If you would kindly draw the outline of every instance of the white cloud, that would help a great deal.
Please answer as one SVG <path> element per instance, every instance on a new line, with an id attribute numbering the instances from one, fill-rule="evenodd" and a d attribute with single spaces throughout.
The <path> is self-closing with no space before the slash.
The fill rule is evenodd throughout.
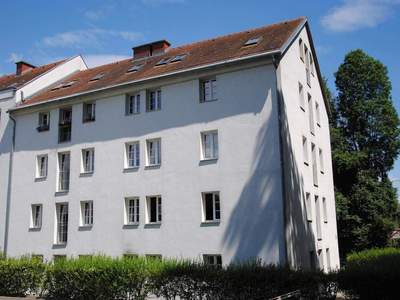
<path id="1" fill-rule="evenodd" d="M 89 68 L 95 67 L 97 66 L 106 64 L 129 58 L 131 57 L 127 56 L 111 54 L 100 54 L 102 55 L 96 54 L 86 54 L 88 55 L 83 55 L 85 61 Z"/>
<path id="2" fill-rule="evenodd" d="M 51 47 L 78 48 L 93 47 L 97 47 L 104 43 L 105 40 L 109 38 L 120 38 L 129 41 L 135 41 L 141 38 L 142 34 L 138 32 L 109 30 L 97 28 L 92 28 L 94 29 L 90 29 L 71 31 L 65 32 L 43 38 L 42 42 L 44 46 Z"/>
<path id="3" fill-rule="evenodd" d="M 364 28 L 372 28 L 383 22 L 390 17 L 396 6 L 400 4 L 400 0 L 343 0 L 342 4 L 330 10 L 328 14 L 321 18 L 321 22 L 324 27 L 332 31 L 341 32 L 349 32 Z"/>
<path id="4" fill-rule="evenodd" d="M 23 56 L 22 54 L 16 53 L 10 53 L 9 58 L 8 57 L 7 62 L 9 62 L 14 63 L 22 60 Z"/>
<path id="5" fill-rule="evenodd" d="M 101 7 L 97 9 L 92 9 L 88 11 L 84 12 L 84 17 L 91 21 L 96 21 L 102 19 L 103 19 L 108 16 L 111 12 L 113 12 L 115 7 L 113 4 L 109 4 Z"/>

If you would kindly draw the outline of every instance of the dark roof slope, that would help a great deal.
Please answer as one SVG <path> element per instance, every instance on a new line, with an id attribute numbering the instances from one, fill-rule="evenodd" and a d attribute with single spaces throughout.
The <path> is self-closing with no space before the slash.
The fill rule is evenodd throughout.
<path id="1" fill-rule="evenodd" d="M 305 20 L 305 18 L 300 18 L 288 21 L 250 30 L 227 35 L 174 48 L 168 48 L 164 54 L 143 59 L 128 59 L 86 70 L 75 73 L 60 83 L 55 84 L 42 92 L 25 101 L 22 105 L 23 106 L 44 102 L 54 99 L 67 97 L 79 93 L 84 93 L 111 86 L 158 76 L 174 72 L 229 60 L 280 49 L 296 30 Z M 164 58 L 171 58 L 179 55 L 187 55 L 180 61 L 172 62 L 162 65 L 157 65 L 158 62 Z M 256 45 L 243 46 L 248 40 L 254 38 L 261 38 Z M 128 73 L 127 71 L 134 66 L 141 66 L 138 71 Z M 97 76 L 102 78 L 96 80 L 90 80 Z M 66 87 L 61 86 L 65 83 Z"/>
<path id="2" fill-rule="evenodd" d="M 25 72 L 20 75 L 13 74 L 5 75 L 0 77 L 0 90 L 2 90 L 10 88 L 15 88 L 17 89 L 21 87 L 30 81 L 39 76 L 49 71 L 59 65 L 63 63 L 65 60 L 55 62 L 45 65 L 40 66 L 33 69 Z"/>

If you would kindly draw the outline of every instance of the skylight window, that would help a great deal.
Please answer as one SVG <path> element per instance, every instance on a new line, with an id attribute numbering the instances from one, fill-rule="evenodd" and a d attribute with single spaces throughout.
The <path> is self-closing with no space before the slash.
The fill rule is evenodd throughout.
<path id="1" fill-rule="evenodd" d="M 90 82 L 99 80 L 104 77 L 105 74 L 103 73 L 99 73 L 101 74 L 98 74 L 89 80 Z"/>
<path id="2" fill-rule="evenodd" d="M 134 65 L 130 67 L 127 71 L 127 73 L 130 73 L 139 71 L 143 65 Z"/>
<path id="3" fill-rule="evenodd" d="M 160 61 L 156 63 L 156 66 L 168 64 L 166 63 L 170 62 L 171 58 L 169 56 L 168 58 L 164 58 L 160 60 Z"/>
<path id="4" fill-rule="evenodd" d="M 65 84 L 61 83 L 57 85 L 52 88 L 51 91 L 57 90 L 63 87 L 63 85 Z"/>
<path id="5" fill-rule="evenodd" d="M 186 56 L 186 54 L 179 54 L 181 55 L 177 55 L 174 57 L 169 61 L 170 63 L 182 61 Z"/>
<path id="6" fill-rule="evenodd" d="M 261 39 L 261 37 L 255 37 L 257 38 L 252 38 L 247 41 L 244 45 L 245 46 L 249 46 L 258 44 L 258 43 Z"/>
<path id="7" fill-rule="evenodd" d="M 76 81 L 69 81 L 71 82 L 67 82 L 63 83 L 61 87 L 64 88 L 72 86 Z"/>

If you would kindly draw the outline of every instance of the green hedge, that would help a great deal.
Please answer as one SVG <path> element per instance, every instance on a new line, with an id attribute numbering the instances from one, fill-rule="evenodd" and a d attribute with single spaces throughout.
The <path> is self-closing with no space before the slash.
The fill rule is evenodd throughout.
<path id="1" fill-rule="evenodd" d="M 182 299 L 256 299 L 266 299 L 296 290 L 300 290 L 305 299 L 327 299 L 331 296 L 330 292 L 335 291 L 334 277 L 318 272 L 294 271 L 287 268 L 261 264 L 257 262 L 229 266 L 225 268 L 218 268 L 191 261 L 164 260 L 162 261 L 143 258 L 115 259 L 102 256 L 63 260 L 48 264 L 42 264 L 35 260 L 23 259 L 8 259 L 1 262 L 0 269 L 0 295 L 22 295 L 30 291 L 40 291 L 42 296 L 49 299 L 145 299 L 150 293 L 168 299 L 174 299 L 178 296 Z"/>
<path id="2" fill-rule="evenodd" d="M 339 288 L 351 297 L 363 299 L 400 299 L 398 286 L 400 278 L 400 249 L 396 248 L 386 248 L 384 249 L 373 249 L 351 254 L 347 258 L 347 262 L 346 266 L 338 275 Z"/>
<path id="3" fill-rule="evenodd" d="M 0 259 L 0 296 L 23 296 L 27 293 L 37 293 L 41 285 L 45 268 L 45 265 L 36 259 L 23 258 L 19 259 L 4 259 Z"/>

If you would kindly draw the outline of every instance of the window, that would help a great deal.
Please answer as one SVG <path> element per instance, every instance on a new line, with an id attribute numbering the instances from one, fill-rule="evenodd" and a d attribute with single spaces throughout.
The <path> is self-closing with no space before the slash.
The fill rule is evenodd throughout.
<path id="1" fill-rule="evenodd" d="M 67 259 L 66 255 L 53 255 L 53 261 L 56 263 L 61 261 L 65 261 Z"/>
<path id="2" fill-rule="evenodd" d="M 323 212 L 323 217 L 324 223 L 328 223 L 328 219 L 327 206 L 327 202 L 325 197 L 322 198 Z"/>
<path id="3" fill-rule="evenodd" d="M 201 146 L 202 153 L 201 158 L 202 160 L 217 159 L 218 157 L 218 132 L 216 131 L 208 131 L 210 132 L 205 132 L 201 133 L 201 140 L 202 148 Z"/>
<path id="4" fill-rule="evenodd" d="M 71 140 L 71 131 L 72 113 L 72 109 L 73 108 L 69 107 L 68 108 L 64 108 L 59 110 L 59 132 L 58 136 L 59 140 L 59 143 L 68 142 Z"/>
<path id="5" fill-rule="evenodd" d="M 37 158 L 36 177 L 38 179 L 42 179 L 47 177 L 48 163 L 48 156 L 46 155 L 38 155 Z"/>
<path id="6" fill-rule="evenodd" d="M 56 244 L 63 244 L 67 243 L 68 237 L 68 204 L 64 203 L 59 203 L 61 204 L 56 204 L 57 225 L 56 228 Z"/>
<path id="7" fill-rule="evenodd" d="M 304 135 L 302 138 L 303 154 L 303 158 L 304 164 L 308 166 L 309 165 L 309 161 L 308 144 L 307 139 Z"/>
<path id="8" fill-rule="evenodd" d="M 144 64 L 140 64 L 142 65 L 134 65 L 129 68 L 126 73 L 131 73 L 139 71 Z"/>
<path id="9" fill-rule="evenodd" d="M 328 272 L 331 271 L 331 261 L 329 248 L 326 248 L 326 258 L 327 270 Z"/>
<path id="10" fill-rule="evenodd" d="M 105 75 L 104 73 L 100 73 L 96 75 L 89 80 L 89 82 L 97 81 L 104 77 Z"/>
<path id="11" fill-rule="evenodd" d="M 124 253 L 123 255 L 123 259 L 137 259 L 139 257 L 138 254 L 132 253 Z"/>
<path id="12" fill-rule="evenodd" d="M 302 39 L 299 39 L 299 55 L 300 59 L 304 62 L 304 47 Z"/>
<path id="13" fill-rule="evenodd" d="M 303 86 L 300 82 L 298 83 L 299 87 L 299 100 L 300 108 L 304 111 L 305 111 L 305 107 L 304 90 Z"/>
<path id="14" fill-rule="evenodd" d="M 49 130 L 50 124 L 50 113 L 48 112 L 40 112 L 39 115 L 38 125 L 37 130 L 40 132 Z"/>
<path id="15" fill-rule="evenodd" d="M 89 103 L 84 103 L 83 106 L 83 122 L 91 122 L 95 121 L 95 114 L 96 106 L 95 102 L 91 102 Z"/>
<path id="16" fill-rule="evenodd" d="M 320 250 L 317 251 L 318 264 L 318 268 L 321 270 L 325 269 L 324 268 L 323 252 L 321 248 Z"/>
<path id="17" fill-rule="evenodd" d="M 93 201 L 82 201 L 81 204 L 81 226 L 92 226 L 93 224 Z"/>
<path id="18" fill-rule="evenodd" d="M 313 109 L 312 98 L 310 94 L 308 94 L 308 105 L 309 121 L 309 125 L 311 134 L 315 135 L 314 118 L 314 114 Z"/>
<path id="19" fill-rule="evenodd" d="M 139 142 L 132 142 L 130 143 L 126 143 L 125 146 L 125 168 L 135 168 L 139 167 L 140 163 L 140 146 Z"/>
<path id="20" fill-rule="evenodd" d="M 162 219 L 162 203 L 161 196 L 150 196 L 146 198 L 147 204 L 147 218 L 146 223 L 150 224 L 153 223 L 161 223 Z"/>
<path id="21" fill-rule="evenodd" d="M 323 175 L 324 173 L 324 161 L 323 152 L 321 148 L 319 148 L 319 155 L 320 171 Z"/>
<path id="22" fill-rule="evenodd" d="M 136 198 L 129 198 L 125 199 L 125 213 L 126 211 L 125 218 L 125 225 L 129 225 L 138 224 L 139 222 L 139 198 L 135 197 Z"/>
<path id="23" fill-rule="evenodd" d="M 311 52 L 310 53 L 310 65 L 311 73 L 314 77 L 315 70 L 315 66 L 313 56 Z"/>
<path id="24" fill-rule="evenodd" d="M 247 41 L 244 45 L 245 46 L 257 45 L 258 43 L 261 39 L 261 37 L 254 37 L 256 38 L 252 38 L 248 40 Z"/>
<path id="25" fill-rule="evenodd" d="M 126 100 L 126 115 L 139 114 L 140 112 L 140 93 L 132 95 L 127 95 Z"/>
<path id="26" fill-rule="evenodd" d="M 161 164 L 161 139 L 152 139 L 146 141 L 147 151 L 147 166 L 157 166 Z"/>
<path id="27" fill-rule="evenodd" d="M 146 111 L 149 112 L 154 111 L 161 110 L 161 89 L 156 89 L 158 90 L 154 90 L 148 91 L 147 95 L 146 104 Z"/>
<path id="28" fill-rule="evenodd" d="M 314 186 L 318 186 L 318 176 L 317 163 L 316 150 L 316 146 L 312 143 L 311 145 L 312 161 L 313 180 L 313 182 Z"/>
<path id="29" fill-rule="evenodd" d="M 157 260 L 161 261 L 162 259 L 162 255 L 158 254 L 147 254 L 145 255 L 146 259 L 151 260 Z"/>
<path id="30" fill-rule="evenodd" d="M 204 264 L 213 266 L 217 267 L 221 267 L 222 265 L 222 259 L 221 255 L 209 254 L 204 254 L 203 257 Z"/>
<path id="31" fill-rule="evenodd" d="M 309 57 L 310 59 L 309 52 L 307 46 L 304 45 L 304 52 L 306 68 L 306 77 L 307 83 L 310 87 L 311 86 L 310 77 L 310 62 Z"/>
<path id="32" fill-rule="evenodd" d="M 40 229 L 42 224 L 42 205 L 38 204 L 35 204 L 31 206 L 31 224 L 30 228 L 35 229 Z"/>
<path id="33" fill-rule="evenodd" d="M 59 153 L 58 156 L 58 191 L 61 192 L 68 191 L 69 189 L 70 175 L 70 154 L 68 153 Z"/>
<path id="34" fill-rule="evenodd" d="M 200 80 L 200 102 L 206 102 L 213 101 L 217 100 L 217 81 L 216 78 L 202 80 Z"/>
<path id="35" fill-rule="evenodd" d="M 315 216 L 316 222 L 317 234 L 317 238 L 318 240 L 322 240 L 322 235 L 321 220 L 320 203 L 319 196 L 315 195 Z"/>
<path id="36" fill-rule="evenodd" d="M 312 216 L 311 199 L 311 194 L 307 192 L 306 195 L 305 203 L 306 205 L 306 215 L 307 221 L 312 222 Z"/>
<path id="37" fill-rule="evenodd" d="M 170 63 L 178 62 L 183 60 L 187 55 L 188 54 L 179 54 L 181 55 L 177 55 L 170 60 Z"/>
<path id="38" fill-rule="evenodd" d="M 316 101 L 315 106 L 316 118 L 316 122 L 319 127 L 321 126 L 320 114 L 320 110 L 319 105 Z"/>
<path id="39" fill-rule="evenodd" d="M 203 208 L 203 222 L 219 222 L 221 217 L 220 201 L 219 192 L 208 192 L 202 194 Z"/>
<path id="40" fill-rule="evenodd" d="M 82 149 L 82 160 L 81 173 L 93 173 L 94 171 L 94 149 L 92 148 L 88 148 L 90 149 Z"/>
<path id="41" fill-rule="evenodd" d="M 32 254 L 31 257 L 31 259 L 35 261 L 40 262 L 42 263 L 44 260 L 44 256 L 40 254 Z"/>

